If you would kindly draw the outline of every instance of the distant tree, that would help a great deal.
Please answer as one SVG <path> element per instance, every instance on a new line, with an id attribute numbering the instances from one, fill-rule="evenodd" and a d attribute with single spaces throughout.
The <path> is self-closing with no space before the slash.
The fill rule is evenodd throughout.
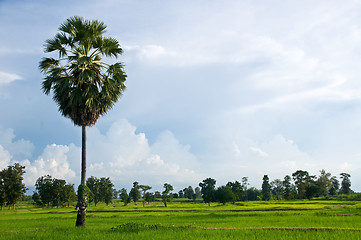
<path id="1" fill-rule="evenodd" d="M 24 184 L 23 181 L 23 176 L 25 167 L 20 165 L 19 163 L 15 163 L 14 165 L 10 166 L 2 171 L 3 175 L 3 180 L 4 182 L 3 187 L 5 194 L 6 203 L 9 207 L 10 208 L 11 205 L 14 211 L 15 208 L 15 203 L 22 198 L 27 189 Z"/>
<path id="2" fill-rule="evenodd" d="M 64 200 L 68 207 L 70 206 L 70 203 L 74 202 L 78 199 L 77 198 L 74 188 L 74 184 L 66 184 L 64 187 Z"/>
<path id="3" fill-rule="evenodd" d="M 119 196 L 122 201 L 124 204 L 125 207 L 130 201 L 130 198 L 128 194 L 126 189 L 124 188 L 123 187 L 120 191 L 120 192 Z"/>
<path id="4" fill-rule="evenodd" d="M 4 176 L 3 171 L 0 171 L 0 202 L 1 212 L 3 209 L 4 204 L 5 206 L 6 201 L 5 188 L 5 184 L 3 174 Z"/>
<path id="5" fill-rule="evenodd" d="M 97 204 L 102 198 L 100 190 L 99 179 L 93 176 L 92 176 L 87 179 L 86 184 L 90 190 L 91 191 L 91 195 L 89 201 L 90 202 L 94 202 L 95 206 L 97 206 Z"/>
<path id="6" fill-rule="evenodd" d="M 318 193 L 319 196 L 327 196 L 329 193 L 332 186 L 333 186 L 331 180 L 331 173 L 327 173 L 323 168 L 321 171 L 320 169 L 320 175 L 317 180 L 316 183 L 318 187 L 319 192 Z"/>
<path id="7" fill-rule="evenodd" d="M 282 180 L 278 179 L 273 180 L 270 184 L 271 184 L 272 192 L 277 196 L 277 200 L 280 200 L 280 196 L 284 191 L 283 184 Z"/>
<path id="8" fill-rule="evenodd" d="M 133 181 L 133 186 L 131 190 L 130 191 L 129 195 L 133 201 L 134 201 L 134 202 L 136 206 L 139 199 L 140 199 L 141 195 L 139 188 L 139 184 L 136 180 L 134 183 Z"/>
<path id="9" fill-rule="evenodd" d="M 40 198 L 40 200 L 43 205 L 47 205 L 47 207 L 49 207 L 52 200 L 52 196 L 53 192 L 52 187 L 53 189 L 53 180 L 51 176 L 49 175 L 45 175 L 47 176 L 42 176 L 38 178 L 35 184 L 35 187 L 38 194 Z M 40 203 L 39 201 L 38 204 Z"/>
<path id="10" fill-rule="evenodd" d="M 45 205 L 50 206 L 50 202 L 54 206 L 59 207 L 67 203 L 69 207 L 70 202 L 76 201 L 76 195 L 74 189 L 74 185 L 66 184 L 65 180 L 53 178 L 49 175 L 47 175 L 38 178 L 35 184 L 35 188 L 36 190 L 33 194 L 32 199 L 34 200 L 35 204 L 40 206 Z"/>
<path id="11" fill-rule="evenodd" d="M 112 202 L 113 192 L 113 188 L 114 186 L 109 177 L 105 178 L 106 177 L 102 177 L 101 179 L 100 177 L 99 184 L 100 200 L 104 201 L 106 204 L 107 205 Z"/>
<path id="12" fill-rule="evenodd" d="M 35 205 L 40 206 L 44 205 L 43 204 L 38 193 L 38 192 L 35 191 L 32 196 L 32 200 L 34 201 Z"/>
<path id="13" fill-rule="evenodd" d="M 59 207 L 64 203 L 66 202 L 65 195 L 65 189 L 66 181 L 61 179 L 56 179 L 55 177 L 52 181 L 52 202 L 53 206 Z"/>
<path id="14" fill-rule="evenodd" d="M 145 197 L 145 201 L 149 203 L 148 204 L 151 202 L 154 202 L 155 201 L 155 197 L 154 193 L 148 192 L 146 192 Z"/>
<path id="15" fill-rule="evenodd" d="M 180 190 L 178 193 L 178 197 L 180 198 L 184 198 L 184 195 L 183 190 Z"/>
<path id="16" fill-rule="evenodd" d="M 292 180 L 290 176 L 288 175 L 287 174 L 284 178 L 284 179 L 282 183 L 284 191 L 284 198 L 287 200 L 289 200 L 293 198 L 292 193 L 292 187 L 291 180 Z"/>
<path id="17" fill-rule="evenodd" d="M 201 198 L 202 196 L 201 190 L 200 187 L 197 187 L 194 189 L 195 191 L 196 198 Z"/>
<path id="18" fill-rule="evenodd" d="M 113 187 L 112 193 L 113 191 L 113 199 L 118 199 L 118 198 L 120 191 L 121 190 L 118 190 L 114 188 Z"/>
<path id="19" fill-rule="evenodd" d="M 306 196 L 306 181 L 309 175 L 308 171 L 298 170 L 292 174 L 293 179 L 297 188 L 298 198 L 300 199 L 304 199 Z"/>
<path id="20" fill-rule="evenodd" d="M 155 198 L 161 198 L 162 196 L 160 192 L 158 191 L 156 191 L 154 192 Z"/>
<path id="21" fill-rule="evenodd" d="M 184 197 L 190 199 L 194 198 L 193 197 L 194 191 L 192 187 L 191 186 L 187 186 L 189 187 L 183 189 Z"/>
<path id="22" fill-rule="evenodd" d="M 306 198 L 310 199 L 315 196 L 319 196 L 319 194 L 320 190 L 318 184 L 317 186 L 316 176 L 307 176 L 306 180 L 306 184 L 305 194 Z"/>
<path id="23" fill-rule="evenodd" d="M 251 201 L 255 201 L 261 199 L 262 193 L 262 192 L 254 187 L 250 187 L 252 188 L 247 189 L 247 195 L 248 199 L 246 200 Z"/>
<path id="24" fill-rule="evenodd" d="M 229 182 L 225 185 L 229 187 L 230 187 L 232 191 L 235 196 L 235 201 L 237 201 L 241 200 L 243 193 L 243 191 L 241 183 L 237 181 L 233 182 L 235 183 L 231 182 Z"/>
<path id="25" fill-rule="evenodd" d="M 173 196 L 174 195 L 170 192 L 173 191 L 173 186 L 167 183 L 165 183 L 163 187 L 164 187 L 164 191 L 162 193 L 162 201 L 164 204 L 166 208 L 167 206 L 167 202 L 170 202 L 172 200 Z"/>
<path id="26" fill-rule="evenodd" d="M 265 201 L 269 201 L 271 197 L 271 185 L 269 183 L 269 179 L 268 175 L 264 175 L 263 177 L 262 190 L 262 200 Z"/>
<path id="27" fill-rule="evenodd" d="M 341 194 L 350 194 L 352 191 L 350 187 L 351 187 L 351 181 L 350 179 L 351 175 L 347 173 L 340 173 L 341 177 L 340 178 L 342 179 L 341 184 L 341 188 L 340 190 Z"/>
<path id="28" fill-rule="evenodd" d="M 224 205 L 228 202 L 235 202 L 236 198 L 236 197 L 231 188 L 232 187 L 226 186 L 220 186 L 222 187 L 218 187 L 215 193 L 216 200 Z"/>
<path id="29" fill-rule="evenodd" d="M 139 187 L 143 192 L 143 208 L 145 206 L 145 202 L 146 200 L 145 199 L 146 191 L 151 190 L 149 189 L 153 188 L 147 185 L 139 185 Z"/>
<path id="30" fill-rule="evenodd" d="M 336 195 L 339 190 L 339 186 L 340 186 L 339 182 L 336 176 L 332 176 L 330 180 L 332 185 L 329 192 L 330 195 Z"/>
<path id="31" fill-rule="evenodd" d="M 242 177 L 242 182 L 241 180 L 242 184 L 243 196 L 242 195 L 241 200 L 247 201 L 248 199 L 248 191 L 247 191 L 249 183 L 248 182 L 248 177 Z"/>
<path id="32" fill-rule="evenodd" d="M 201 187 L 201 190 L 203 201 L 209 205 L 210 207 L 210 203 L 214 201 L 215 197 L 215 188 L 216 180 L 211 178 L 207 178 L 200 183 L 199 182 L 199 187 Z"/>

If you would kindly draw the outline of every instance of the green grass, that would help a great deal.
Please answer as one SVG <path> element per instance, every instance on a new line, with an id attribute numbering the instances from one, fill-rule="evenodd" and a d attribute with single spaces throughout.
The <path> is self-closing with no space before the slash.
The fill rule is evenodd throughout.
<path id="1" fill-rule="evenodd" d="M 345 202 L 332 200 L 328 201 L 323 201 L 265 202 L 244 202 L 233 205 L 205 204 L 184 202 L 180 203 L 172 203 L 166 208 L 160 202 L 143 207 L 141 203 L 124 207 L 121 203 L 116 202 L 108 206 L 100 203 L 97 207 L 89 206 L 85 228 L 75 228 L 75 221 L 76 215 L 73 208 L 37 208 L 27 204 L 19 205 L 16 211 L 3 210 L 0 214 L 0 239 L 269 239 L 361 239 L 361 203 L 355 202 Z"/>

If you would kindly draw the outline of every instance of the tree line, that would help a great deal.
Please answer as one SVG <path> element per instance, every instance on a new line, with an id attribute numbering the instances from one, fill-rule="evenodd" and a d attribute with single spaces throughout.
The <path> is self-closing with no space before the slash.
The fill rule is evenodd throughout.
<path id="1" fill-rule="evenodd" d="M 87 179 L 85 190 L 88 204 L 93 204 L 96 206 L 99 202 L 103 202 L 107 205 L 111 203 L 113 199 L 120 199 L 125 206 L 132 201 L 136 205 L 141 201 L 144 207 L 146 203 L 154 202 L 157 199 L 163 202 L 165 206 L 173 199 L 187 199 L 195 201 L 201 199 L 205 203 L 209 204 L 213 202 L 218 202 L 224 204 L 228 202 L 261 200 L 265 201 L 272 200 L 281 200 L 310 199 L 316 197 L 323 197 L 334 196 L 340 194 L 350 194 L 354 192 L 351 189 L 351 175 L 347 173 L 340 173 L 339 179 L 322 169 L 319 172 L 319 176 L 311 175 L 306 171 L 302 170 L 298 170 L 290 175 L 286 175 L 283 179 L 275 179 L 271 181 L 267 175 L 263 175 L 261 190 L 254 187 L 249 187 L 248 177 L 244 177 L 239 181 L 229 182 L 225 185 L 216 187 L 216 180 L 212 178 L 206 178 L 195 187 L 189 186 L 182 189 L 177 192 L 173 192 L 174 188 L 171 184 L 167 183 L 163 185 L 164 191 L 160 191 L 150 192 L 152 186 L 139 184 L 136 180 L 129 192 L 124 188 L 116 190 L 109 177 L 98 178 L 93 176 Z M 79 198 L 80 194 L 75 192 L 73 184 L 67 183 L 62 179 L 52 178 L 49 174 L 38 178 L 35 183 L 35 190 L 32 196 L 34 203 L 39 206 L 55 207 L 66 206 L 70 206 Z M 15 203 L 23 197 L 27 189 L 23 181 L 23 176 L 25 167 L 16 163 L 0 171 L 0 205 L 2 210 L 4 206 L 15 209 Z"/>

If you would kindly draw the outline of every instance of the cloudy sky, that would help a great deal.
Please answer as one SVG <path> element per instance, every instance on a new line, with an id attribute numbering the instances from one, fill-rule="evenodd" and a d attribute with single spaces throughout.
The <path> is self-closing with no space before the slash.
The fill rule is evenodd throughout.
<path id="1" fill-rule="evenodd" d="M 43 94 L 40 87 L 43 76 L 38 69 L 38 62 L 46 55 L 43 51 L 44 42 L 55 35 L 60 24 L 73 15 L 104 21 L 108 28 L 106 35 L 118 39 L 124 51 L 121 61 L 125 64 L 127 90 L 113 109 L 88 130 L 88 176 L 111 177 L 117 188 L 130 187 L 133 181 L 150 185 L 157 191 L 167 181 L 178 190 L 190 185 L 194 187 L 206 177 L 216 178 L 218 186 L 248 176 L 251 185 L 260 188 L 263 175 L 267 174 L 271 180 L 289 175 L 299 169 L 306 170 L 317 176 L 322 168 L 338 177 L 341 172 L 351 173 L 352 190 L 361 192 L 361 3 L 355 0 L 287 1 L 275 0 L 267 1 L 163 0 L 102 0 L 56 1 L 0 0 L 0 169 L 18 161 L 26 166 L 25 182 L 32 187 L 38 177 L 47 174 L 76 184 L 80 183 L 80 163 L 81 129 L 59 114 L 56 105 L 50 97 Z"/>

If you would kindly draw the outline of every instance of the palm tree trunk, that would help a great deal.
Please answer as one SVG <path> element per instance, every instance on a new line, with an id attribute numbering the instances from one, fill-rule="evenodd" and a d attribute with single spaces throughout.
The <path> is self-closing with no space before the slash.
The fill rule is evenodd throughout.
<path id="1" fill-rule="evenodd" d="M 82 126 L 82 154 L 81 173 L 81 185 L 86 185 L 86 129 L 87 131 L 86 126 Z M 84 227 L 85 225 L 85 216 L 87 208 L 87 200 L 85 196 L 84 195 L 83 199 L 78 199 L 78 201 L 77 208 L 78 208 L 76 224 L 77 227 Z"/>
<path id="2" fill-rule="evenodd" d="M 87 131 L 86 126 L 82 126 L 82 163 L 81 168 L 82 166 L 81 173 L 81 184 L 86 185 L 86 139 Z"/>

